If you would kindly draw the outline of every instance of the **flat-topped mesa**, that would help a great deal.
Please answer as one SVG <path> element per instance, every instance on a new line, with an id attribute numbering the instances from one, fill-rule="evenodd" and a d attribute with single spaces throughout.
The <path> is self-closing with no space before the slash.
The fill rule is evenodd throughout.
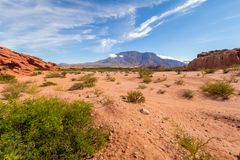
<path id="1" fill-rule="evenodd" d="M 23 75 L 29 75 L 33 73 L 36 69 L 45 70 L 54 70 L 59 68 L 59 66 L 55 64 L 50 62 L 46 62 L 39 58 L 32 56 L 24 54 L 19 53 L 11 50 L 7 48 L 3 47 L 0 46 L 0 73 L 18 74 Z"/>
<path id="2" fill-rule="evenodd" d="M 227 49 L 221 50 L 210 51 L 208 52 L 203 52 L 197 55 L 197 58 L 190 62 L 188 66 L 189 70 L 198 70 L 206 68 L 219 68 L 228 67 L 233 65 L 240 64 L 240 48 L 234 48 L 236 49 L 228 50 Z"/>

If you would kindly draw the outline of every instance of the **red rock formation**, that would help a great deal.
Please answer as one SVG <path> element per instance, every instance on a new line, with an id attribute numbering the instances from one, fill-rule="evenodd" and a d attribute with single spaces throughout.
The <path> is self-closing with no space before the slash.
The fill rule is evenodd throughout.
<path id="1" fill-rule="evenodd" d="M 197 58 L 190 62 L 188 66 L 189 70 L 197 70 L 205 68 L 218 68 L 227 67 L 231 66 L 235 64 L 240 64 L 240 48 L 235 48 L 237 49 L 227 50 L 219 50 L 207 52 L 204 52 L 200 54 L 198 54 Z"/>
<path id="2" fill-rule="evenodd" d="M 37 69 L 46 70 L 52 70 L 60 68 L 55 64 L 50 62 L 45 62 L 39 58 L 27 55 L 18 53 L 6 48 L 0 46 L 0 72 L 3 73 L 17 74 L 28 75 L 32 73 Z"/>

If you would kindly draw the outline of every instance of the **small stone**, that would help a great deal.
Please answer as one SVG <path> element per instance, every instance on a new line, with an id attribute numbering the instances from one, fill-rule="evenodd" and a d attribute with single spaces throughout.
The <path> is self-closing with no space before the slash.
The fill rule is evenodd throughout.
<path id="1" fill-rule="evenodd" d="M 139 110 L 142 114 L 149 115 L 151 113 L 149 111 L 143 108 Z"/>

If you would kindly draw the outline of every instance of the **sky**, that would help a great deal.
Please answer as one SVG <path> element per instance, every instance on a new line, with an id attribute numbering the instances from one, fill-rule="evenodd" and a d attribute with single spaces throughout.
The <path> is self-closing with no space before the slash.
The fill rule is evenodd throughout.
<path id="1" fill-rule="evenodd" d="M 228 49 L 240 47 L 240 0 L 0 0 L 0 45 L 7 47 L 19 52 L 36 56 L 48 61 L 59 63 L 79 63 L 90 62 L 102 59 L 119 52 L 128 51 L 153 52 L 157 54 L 174 58 L 183 61 L 193 60 L 199 52 L 220 49 Z"/>

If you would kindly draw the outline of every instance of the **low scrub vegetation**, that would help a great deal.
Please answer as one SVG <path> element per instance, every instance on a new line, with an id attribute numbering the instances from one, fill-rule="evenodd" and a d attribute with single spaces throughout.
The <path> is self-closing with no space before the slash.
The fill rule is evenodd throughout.
<path id="1" fill-rule="evenodd" d="M 101 97 L 99 96 L 103 95 L 104 92 L 100 89 L 95 89 L 94 91 L 94 95 L 96 95 L 96 97 Z"/>
<path id="2" fill-rule="evenodd" d="M 151 69 L 145 68 L 143 68 L 139 70 L 139 77 L 143 79 L 143 83 L 147 83 L 147 84 L 151 82 L 152 81 L 151 78 L 153 75 L 153 71 Z"/>
<path id="3" fill-rule="evenodd" d="M 202 89 L 203 92 L 215 98 L 219 98 L 219 97 L 223 99 L 228 99 L 230 95 L 232 95 L 234 93 L 234 89 L 229 83 L 221 82 L 217 82 L 213 83 L 209 83 L 203 86 Z"/>
<path id="4" fill-rule="evenodd" d="M 47 74 L 46 74 L 45 78 L 65 78 L 66 74 L 66 72 L 51 72 Z"/>
<path id="5" fill-rule="evenodd" d="M 42 71 L 34 71 L 31 76 L 37 76 L 42 74 Z"/>
<path id="6" fill-rule="evenodd" d="M 16 81 L 16 80 L 15 76 L 7 74 L 0 74 L 0 83 L 11 83 Z"/>
<path id="7" fill-rule="evenodd" d="M 94 127 L 94 121 L 91 115 L 92 105 L 84 102 L 78 101 L 67 103 L 58 99 L 38 98 L 40 99 L 27 100 L 21 103 L 0 104 L 0 136 L 1 146 L 0 159 L 87 159 L 92 157 L 108 140 L 109 134 L 106 130 Z"/>
<path id="8" fill-rule="evenodd" d="M 115 101 L 114 100 L 114 99 L 108 96 L 104 96 L 100 101 L 101 104 L 106 107 L 114 106 Z"/>
<path id="9" fill-rule="evenodd" d="M 148 87 L 145 85 L 139 85 L 137 89 L 144 89 Z"/>
<path id="10" fill-rule="evenodd" d="M 139 72 L 139 77 L 141 78 L 148 77 L 152 77 L 153 73 L 153 71 L 152 70 L 147 68 L 142 68 L 144 69 L 140 69 Z"/>
<path id="11" fill-rule="evenodd" d="M 216 72 L 217 70 L 218 69 L 209 68 L 205 68 L 207 69 L 203 69 L 202 72 L 203 76 L 207 74 L 212 74 Z"/>
<path id="12" fill-rule="evenodd" d="M 107 81 L 114 82 L 116 81 L 116 78 L 108 74 L 107 73 L 106 79 Z"/>
<path id="13" fill-rule="evenodd" d="M 34 94 L 40 91 L 38 89 L 35 85 L 27 83 L 28 82 L 14 82 L 16 83 L 11 83 L 6 86 L 3 91 L 3 96 L 5 100 L 11 101 L 15 101 L 21 96 L 21 92 L 22 93 Z"/>
<path id="14" fill-rule="evenodd" d="M 143 79 L 143 83 L 144 83 L 148 84 L 152 82 L 151 77 L 145 76 Z"/>
<path id="15" fill-rule="evenodd" d="M 144 103 L 145 102 L 145 98 L 142 92 L 138 91 L 131 91 L 129 92 L 128 92 L 126 97 L 124 97 L 125 100 L 130 103 Z"/>
<path id="16" fill-rule="evenodd" d="M 42 87 L 54 86 L 58 85 L 57 84 L 53 82 L 48 81 L 46 82 L 45 82 L 41 85 L 39 86 Z"/>
<path id="17" fill-rule="evenodd" d="M 186 133 L 182 132 L 178 132 L 176 136 L 179 144 L 184 150 L 185 151 L 185 155 L 184 159 L 191 160 L 208 160 L 212 159 L 211 155 L 206 151 L 206 146 L 210 141 L 211 139 L 205 142 L 202 142 L 201 140 L 194 138 L 190 136 Z"/>
<path id="18" fill-rule="evenodd" d="M 73 84 L 72 87 L 71 86 L 69 90 L 71 91 L 76 90 L 81 90 L 85 88 L 87 88 L 94 87 L 97 81 L 97 78 L 93 77 L 88 75 L 89 76 L 84 76 L 78 79 L 78 81 L 82 81 L 81 82 Z"/>
<path id="19" fill-rule="evenodd" d="M 191 90 L 184 90 L 182 94 L 182 98 L 183 97 L 187 99 L 192 99 L 194 96 L 194 92 Z"/>

